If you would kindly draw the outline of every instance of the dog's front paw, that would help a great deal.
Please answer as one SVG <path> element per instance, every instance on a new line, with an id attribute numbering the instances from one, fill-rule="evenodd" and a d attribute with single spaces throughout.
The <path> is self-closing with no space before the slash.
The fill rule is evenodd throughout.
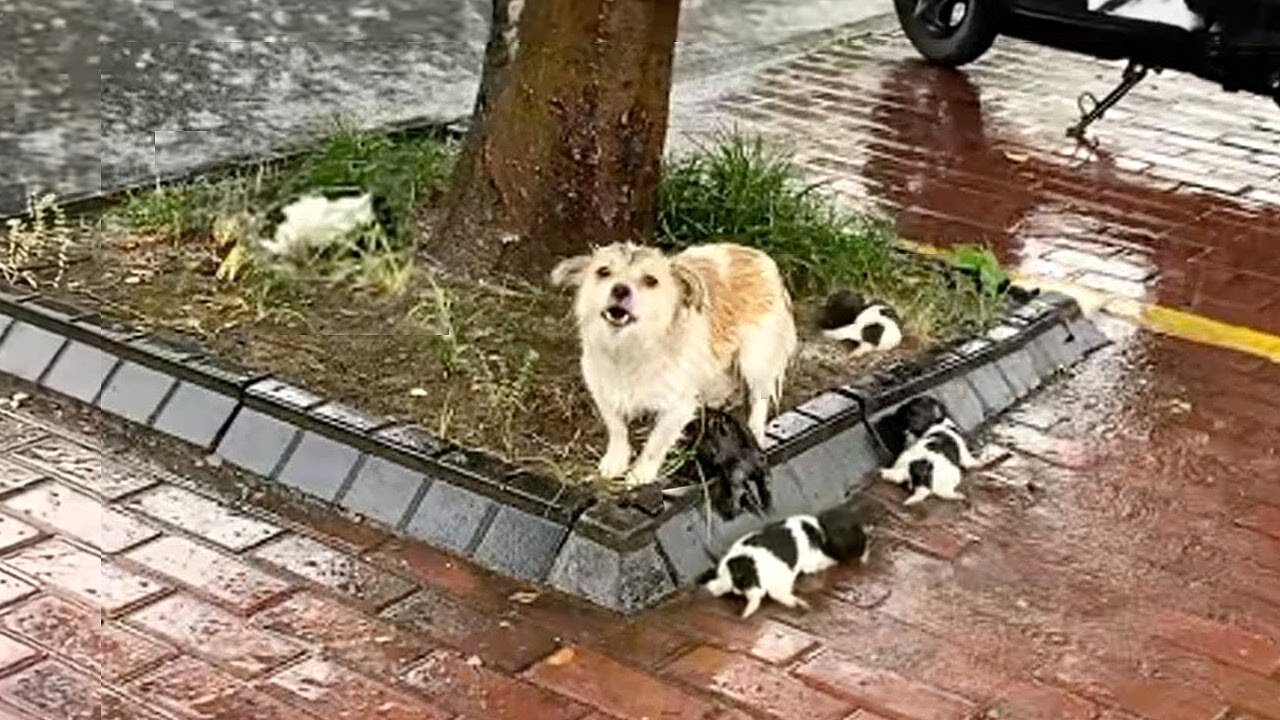
<path id="1" fill-rule="evenodd" d="M 652 483 L 657 480 L 661 467 L 661 463 L 649 462 L 642 460 L 636 463 L 626 475 L 626 485 L 631 488 L 638 487 Z"/>
<path id="2" fill-rule="evenodd" d="M 606 453 L 601 459 L 598 464 L 598 470 L 601 476 L 606 479 L 620 478 L 627 472 L 629 461 L 628 453 L 623 452 L 621 453 Z"/>

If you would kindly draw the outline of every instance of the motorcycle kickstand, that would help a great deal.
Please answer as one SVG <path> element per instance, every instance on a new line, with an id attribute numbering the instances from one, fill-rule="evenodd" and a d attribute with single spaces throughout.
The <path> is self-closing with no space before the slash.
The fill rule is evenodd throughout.
<path id="1" fill-rule="evenodd" d="M 1114 106 L 1148 75 L 1149 69 L 1145 66 L 1130 62 L 1123 71 L 1121 83 L 1100 101 L 1091 93 L 1083 92 L 1076 101 L 1081 114 L 1079 121 L 1066 129 L 1066 136 L 1083 142 L 1085 132 L 1090 125 L 1103 118 L 1106 112 Z"/>

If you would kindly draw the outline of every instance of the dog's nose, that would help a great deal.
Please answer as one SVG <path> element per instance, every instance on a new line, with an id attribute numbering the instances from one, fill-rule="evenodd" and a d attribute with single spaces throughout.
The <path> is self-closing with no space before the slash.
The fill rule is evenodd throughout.
<path id="1" fill-rule="evenodd" d="M 614 300 L 621 301 L 625 300 L 630 296 L 631 292 L 629 286 L 619 283 L 620 284 L 615 284 L 611 290 L 611 296 Z"/>

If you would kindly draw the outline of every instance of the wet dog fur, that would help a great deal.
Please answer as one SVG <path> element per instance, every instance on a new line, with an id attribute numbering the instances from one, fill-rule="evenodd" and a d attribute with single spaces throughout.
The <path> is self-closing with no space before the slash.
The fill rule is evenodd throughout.
<path id="1" fill-rule="evenodd" d="M 965 471 L 976 467 L 980 464 L 972 455 L 963 436 L 953 421 L 948 418 L 938 422 L 928 429 L 898 457 L 892 466 L 881 470 L 883 480 L 902 486 L 910 494 L 903 504 L 909 506 L 921 502 L 931 495 L 948 500 L 964 500 L 965 496 L 959 490 Z"/>
<path id="2" fill-rule="evenodd" d="M 828 339 L 840 342 L 850 349 L 852 355 L 856 357 L 878 351 L 882 352 L 892 350 L 900 344 L 903 338 L 900 319 L 892 308 L 883 303 L 869 302 L 861 295 L 848 289 L 842 289 L 829 296 L 819 316 L 818 324 L 823 336 Z"/>
<path id="3" fill-rule="evenodd" d="M 731 593 L 747 598 L 742 617 L 747 619 L 756 612 L 765 598 L 771 598 L 787 607 L 807 609 L 808 603 L 794 594 L 794 585 L 799 575 L 824 571 L 838 564 L 857 559 L 864 563 L 869 556 L 870 544 L 863 526 L 849 507 L 841 506 L 817 515 L 795 515 L 744 536 L 734 543 L 717 565 L 697 580 L 716 598 Z"/>
<path id="4" fill-rule="evenodd" d="M 722 408 L 745 390 L 749 412 L 748 429 L 762 446 L 770 407 L 779 399 L 784 376 L 798 343 L 790 299 L 775 263 L 762 251 L 725 243 L 695 246 L 670 257 L 654 248 L 618 243 L 560 262 L 550 275 L 553 285 L 576 287 L 574 310 L 582 345 L 581 364 L 584 380 L 608 432 L 608 446 L 597 467 L 604 478 L 626 477 L 629 487 L 654 482 L 665 458 L 700 407 Z M 654 427 L 633 464 L 627 425 L 647 413 L 655 416 Z"/>
<path id="5" fill-rule="evenodd" d="M 743 511 L 763 515 L 771 509 L 772 499 L 769 487 L 769 467 L 765 454 L 755 439 L 734 416 L 721 410 L 705 409 L 701 418 L 689 424 L 685 430 L 686 438 L 693 450 L 693 457 L 680 472 L 684 478 L 695 483 L 708 482 L 713 509 L 724 519 L 731 519 Z"/>

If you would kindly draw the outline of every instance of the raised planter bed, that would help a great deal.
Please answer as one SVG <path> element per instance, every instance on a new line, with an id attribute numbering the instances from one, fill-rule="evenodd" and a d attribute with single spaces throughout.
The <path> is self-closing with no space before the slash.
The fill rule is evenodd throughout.
<path id="1" fill-rule="evenodd" d="M 356 512 L 395 531 L 451 551 L 506 575 L 549 586 L 622 612 L 637 612 L 659 603 L 711 565 L 710 555 L 768 519 L 745 514 L 728 523 L 706 513 L 696 495 L 670 502 L 657 517 L 598 498 L 587 489 L 527 471 L 494 456 L 457 447 L 416 426 L 371 416 L 260 372 L 232 365 L 183 340 L 135 331 L 88 311 L 38 296 L 0 293 L 0 371 L 180 439 L 266 480 Z M 775 418 L 769 429 L 775 516 L 824 510 L 864 488 L 884 458 L 871 429 L 874 420 L 916 394 L 929 393 L 943 401 L 965 430 L 973 430 L 1106 342 L 1069 297 L 1047 293 L 1011 311 L 985 335 L 902 362 L 824 393 Z"/>

